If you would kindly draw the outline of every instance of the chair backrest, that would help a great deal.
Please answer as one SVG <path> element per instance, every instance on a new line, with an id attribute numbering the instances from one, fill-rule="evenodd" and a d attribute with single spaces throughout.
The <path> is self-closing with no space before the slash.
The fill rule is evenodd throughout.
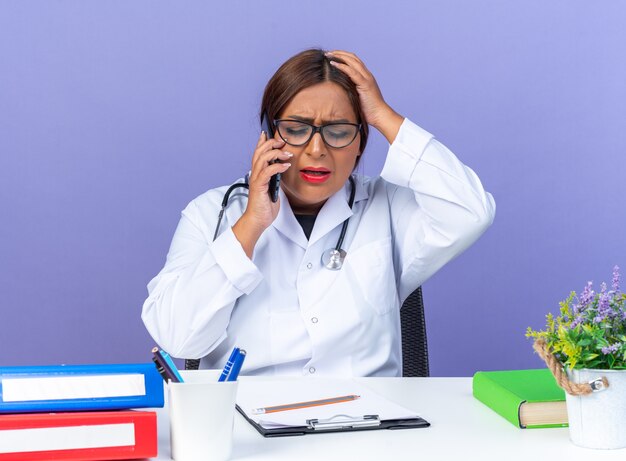
<path id="1" fill-rule="evenodd" d="M 423 300 L 421 287 L 417 287 L 407 298 L 402 305 L 400 313 L 401 319 L 402 352 L 403 372 L 404 377 L 429 377 L 429 368 L 427 340 Z M 185 359 L 185 370 L 198 370 L 200 362 L 200 359 Z"/>
<path id="2" fill-rule="evenodd" d="M 200 359 L 185 359 L 185 370 L 198 370 L 199 368 L 200 363 Z"/>
<path id="3" fill-rule="evenodd" d="M 403 377 L 429 377 L 429 365 L 424 307 L 421 287 L 419 287 L 411 293 L 404 302 L 400 310 L 401 322 L 402 349 Z"/>

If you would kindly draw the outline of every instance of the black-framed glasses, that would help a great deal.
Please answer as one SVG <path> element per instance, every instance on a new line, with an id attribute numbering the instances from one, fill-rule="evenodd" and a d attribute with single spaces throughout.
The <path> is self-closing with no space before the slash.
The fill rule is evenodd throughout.
<path id="1" fill-rule="evenodd" d="M 274 120 L 274 124 L 281 138 L 288 144 L 294 146 L 301 146 L 308 143 L 311 140 L 315 133 L 319 132 L 325 144 L 332 148 L 341 148 L 346 147 L 352 143 L 361 129 L 361 125 L 357 124 L 340 122 L 333 122 L 318 126 L 303 121 L 288 119 Z"/>

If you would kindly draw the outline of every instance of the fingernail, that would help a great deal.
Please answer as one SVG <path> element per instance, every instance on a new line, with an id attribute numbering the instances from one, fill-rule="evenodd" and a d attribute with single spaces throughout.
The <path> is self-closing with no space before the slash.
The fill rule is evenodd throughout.
<path id="1" fill-rule="evenodd" d="M 338 63 L 336 61 L 332 61 L 332 59 L 329 63 L 331 64 L 329 65 L 337 66 Z"/>
<path id="2" fill-rule="evenodd" d="M 289 152 L 283 152 L 289 157 L 293 157 L 293 154 Z"/>

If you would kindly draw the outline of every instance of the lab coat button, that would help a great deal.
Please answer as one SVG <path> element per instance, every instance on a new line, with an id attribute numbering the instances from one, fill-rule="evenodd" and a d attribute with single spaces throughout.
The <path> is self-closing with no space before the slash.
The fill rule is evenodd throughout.
<path id="1" fill-rule="evenodd" d="M 314 372 L 315 374 L 316 369 L 314 367 L 310 367 L 309 369 L 309 373 L 313 374 Z"/>
<path id="2" fill-rule="evenodd" d="M 311 322 L 315 324 L 316 323 L 318 322 L 318 318 L 317 317 L 313 317 L 312 319 L 311 317 Z"/>
<path id="3" fill-rule="evenodd" d="M 313 267 L 312 263 L 309 262 L 306 267 L 308 268 L 306 269 L 311 269 Z"/>

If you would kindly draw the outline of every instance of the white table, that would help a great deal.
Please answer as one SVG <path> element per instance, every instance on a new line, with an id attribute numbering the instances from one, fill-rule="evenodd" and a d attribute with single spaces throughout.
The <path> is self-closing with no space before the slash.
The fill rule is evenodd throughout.
<path id="1" fill-rule="evenodd" d="M 538 429 L 519 429 L 472 397 L 471 378 L 360 378 L 359 380 L 386 397 L 415 411 L 431 423 L 430 428 L 335 433 L 265 439 L 237 413 L 235 419 L 232 460 L 299 460 L 375 460 L 380 461 L 405 460 L 515 460 L 532 461 L 544 459 L 570 461 L 579 460 L 592 461 L 610 459 L 626 461 L 626 450 L 592 450 L 578 447 L 569 442 L 568 428 Z M 168 408 L 158 409 L 159 439 L 159 460 L 170 460 Z"/>

